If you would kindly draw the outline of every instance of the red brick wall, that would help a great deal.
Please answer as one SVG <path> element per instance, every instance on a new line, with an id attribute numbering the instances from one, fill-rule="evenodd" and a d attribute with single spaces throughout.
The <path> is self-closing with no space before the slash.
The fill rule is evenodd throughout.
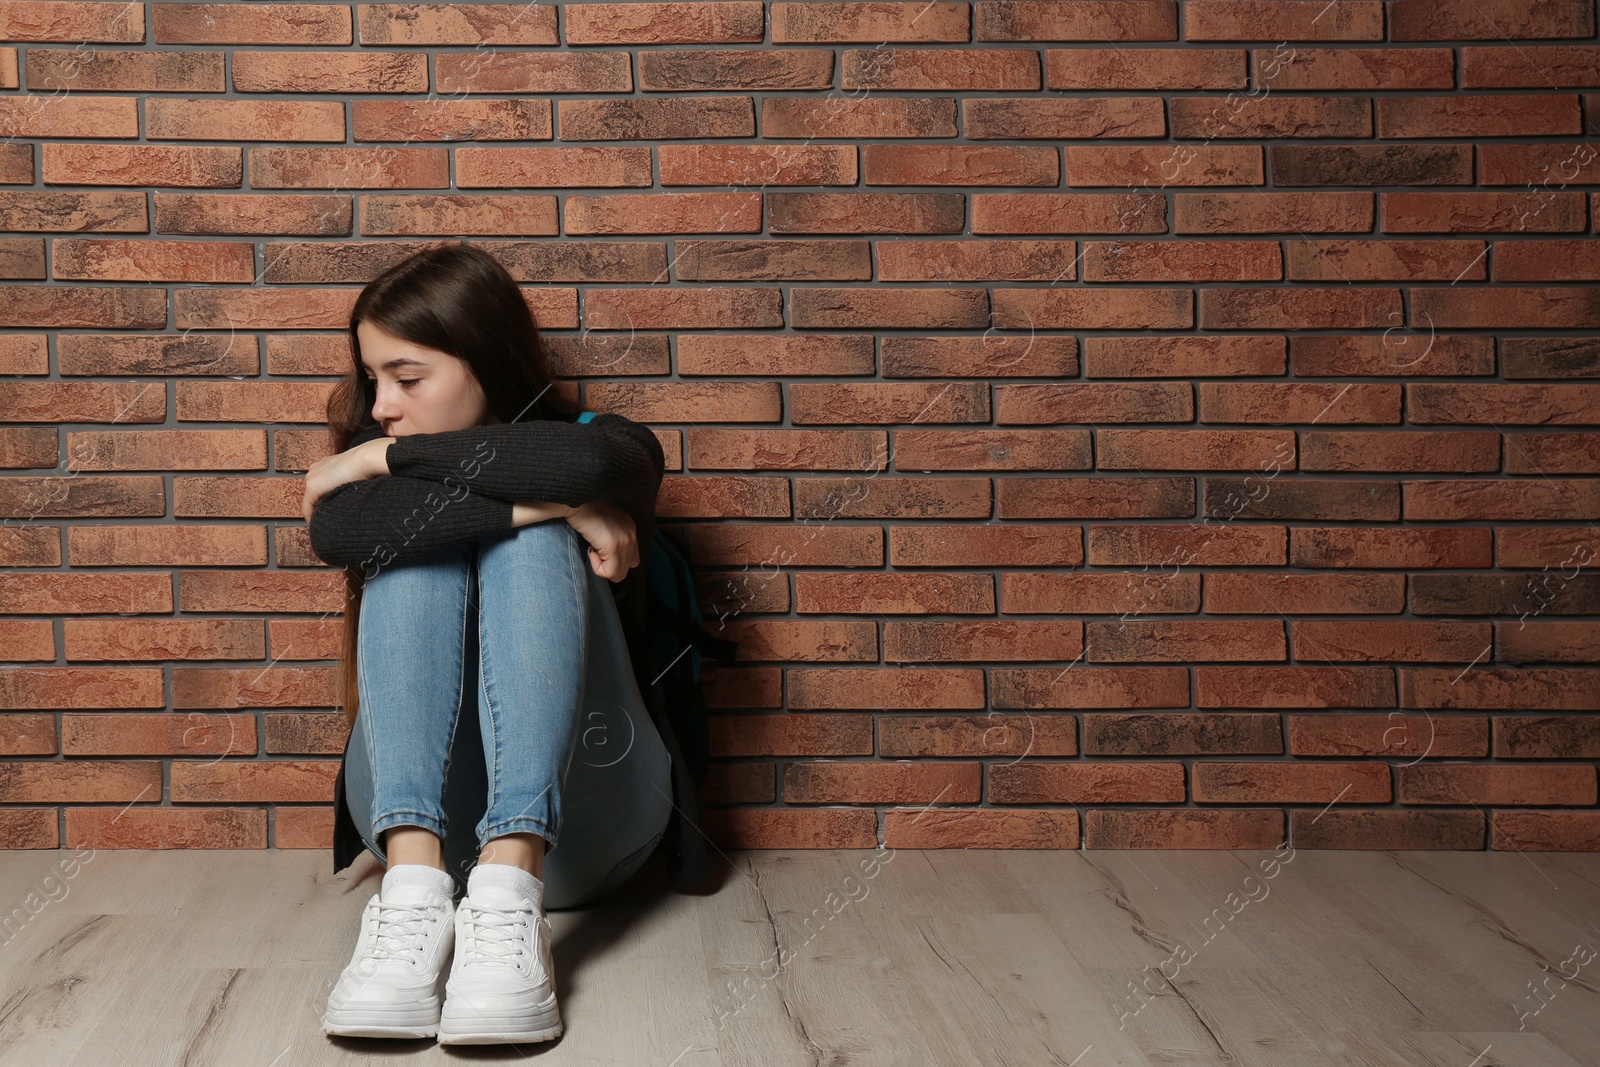
<path id="1" fill-rule="evenodd" d="M 981 2 L 464 5 L 415 17 L 381 5 L 0 3 L 0 397 L 4 508 L 0 585 L 0 844 L 10 846 L 326 847 L 342 721 L 333 706 L 340 576 L 311 555 L 300 516 L 301 472 L 326 451 L 322 403 L 346 357 L 340 330 L 360 284 L 427 241 L 458 236 L 489 242 L 523 283 L 560 372 L 587 402 L 657 426 L 671 466 L 659 512 L 690 544 L 711 614 L 724 614 L 748 659 L 708 675 L 716 753 L 707 823 L 723 846 L 1276 847 L 1596 849 L 1596 758 L 1599 754 L 1600 286 L 1600 60 L 1594 0 L 1073 0 Z"/>

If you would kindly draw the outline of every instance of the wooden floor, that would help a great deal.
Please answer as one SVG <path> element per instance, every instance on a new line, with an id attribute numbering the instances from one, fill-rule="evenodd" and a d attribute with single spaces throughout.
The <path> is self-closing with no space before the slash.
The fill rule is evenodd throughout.
<path id="1" fill-rule="evenodd" d="M 1595 1067 L 1600 1058 L 1600 854 L 1293 851 L 1275 852 L 765 851 L 718 857 L 723 882 L 705 897 L 672 893 L 658 858 L 605 904 L 583 912 L 553 912 L 556 972 L 567 1033 L 556 1043 L 447 1051 L 430 1040 L 331 1039 L 319 1031 L 324 999 L 353 948 L 361 910 L 383 873 L 369 854 L 335 877 L 326 851 L 20 851 L 0 857 L 0 902 L 11 919 L 0 939 L 0 1064 L 273 1067 L 539 1058 L 544 1063 L 689 1067 L 716 1064 L 1108 1065 Z"/>

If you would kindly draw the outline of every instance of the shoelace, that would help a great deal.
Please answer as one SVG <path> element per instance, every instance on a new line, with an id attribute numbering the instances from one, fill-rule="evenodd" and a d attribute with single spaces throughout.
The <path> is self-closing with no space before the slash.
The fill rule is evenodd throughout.
<path id="1" fill-rule="evenodd" d="M 421 938 L 425 931 L 425 926 L 443 906 L 438 904 L 420 905 L 380 901 L 377 902 L 377 915 L 375 943 L 368 958 L 406 960 L 421 957 L 423 949 Z"/>
<path id="2" fill-rule="evenodd" d="M 537 937 L 537 925 L 531 905 L 506 908 L 489 908 L 462 902 L 459 911 L 470 948 L 462 956 L 462 966 L 491 963 L 500 964 L 509 963 L 523 955 L 526 946 L 521 931 L 526 921 L 533 920 Z"/>

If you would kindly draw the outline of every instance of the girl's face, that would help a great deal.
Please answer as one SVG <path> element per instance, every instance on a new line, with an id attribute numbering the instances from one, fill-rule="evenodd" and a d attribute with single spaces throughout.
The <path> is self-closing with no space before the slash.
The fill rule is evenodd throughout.
<path id="1" fill-rule="evenodd" d="M 360 322 L 356 328 L 365 375 L 377 384 L 373 415 L 388 437 L 445 432 L 498 421 L 490 416 L 484 392 L 466 362 L 447 353 L 416 345 L 389 334 L 370 322 Z"/>

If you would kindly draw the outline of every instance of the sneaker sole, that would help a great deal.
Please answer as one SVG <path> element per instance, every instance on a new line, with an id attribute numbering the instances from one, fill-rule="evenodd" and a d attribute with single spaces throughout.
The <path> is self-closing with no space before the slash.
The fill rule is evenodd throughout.
<path id="1" fill-rule="evenodd" d="M 531 1021 L 524 1016 L 508 1017 L 499 1020 L 479 1014 L 472 1022 L 470 1027 L 451 1029 L 448 1021 L 442 1018 L 437 1033 L 438 1044 L 478 1044 L 532 1042 L 551 1040 L 560 1036 L 565 1028 L 557 1005 L 553 1003 L 547 1008 L 539 1011 L 536 1018 Z"/>
<path id="2" fill-rule="evenodd" d="M 384 1012 L 369 1010 L 359 1012 L 330 1010 L 324 1014 L 322 1028 L 327 1035 L 354 1037 L 424 1038 L 436 1036 L 439 1028 L 438 1014 L 411 1008 Z"/>

